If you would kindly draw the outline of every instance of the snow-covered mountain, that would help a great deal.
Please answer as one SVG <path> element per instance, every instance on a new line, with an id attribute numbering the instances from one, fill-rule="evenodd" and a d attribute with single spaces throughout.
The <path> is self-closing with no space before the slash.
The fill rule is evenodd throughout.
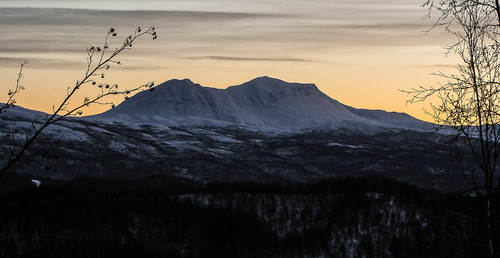
<path id="1" fill-rule="evenodd" d="M 220 89 L 203 87 L 188 80 L 171 80 L 159 85 L 152 90 L 138 93 L 113 109 L 99 115 L 69 118 L 48 127 L 28 151 L 36 161 L 19 163 L 18 174 L 34 176 L 39 179 L 69 180 L 90 178 L 136 180 L 185 180 L 199 183 L 216 182 L 312 182 L 338 176 L 353 176 L 380 175 L 425 186 L 437 186 L 444 189 L 463 185 L 463 175 L 448 160 L 448 136 L 420 129 L 433 126 L 403 113 L 358 109 L 344 105 L 324 94 L 313 84 L 290 83 L 267 77 L 260 77 L 241 85 Z M 0 115 L 0 167 L 6 162 L 12 150 L 23 143 L 32 126 L 39 126 L 47 114 L 16 107 Z"/>
<path id="2" fill-rule="evenodd" d="M 151 123 L 224 125 L 233 124 L 250 127 L 269 128 L 293 128 L 302 127 L 317 128 L 323 126 L 334 127 L 351 126 L 355 124 L 369 126 L 404 128 L 418 130 L 431 127 L 429 123 L 423 122 L 405 114 L 375 110 L 366 110 L 356 109 L 342 104 L 323 93 L 313 84 L 290 83 L 277 79 L 264 76 L 252 80 L 241 85 L 220 89 L 204 87 L 187 79 L 181 80 L 170 80 L 159 85 L 151 91 L 145 91 L 137 94 L 113 109 L 94 117 L 100 119 Z"/>

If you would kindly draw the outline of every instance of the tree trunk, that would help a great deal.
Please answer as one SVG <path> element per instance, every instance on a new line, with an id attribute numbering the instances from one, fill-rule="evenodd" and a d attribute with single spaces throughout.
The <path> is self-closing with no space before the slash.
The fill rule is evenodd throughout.
<path id="1" fill-rule="evenodd" d="M 488 253 L 489 257 L 495 257 L 494 253 L 492 235 L 492 228 L 491 217 L 492 219 L 491 212 L 491 198 L 490 193 L 487 193 L 486 199 L 487 203 L 486 211 L 487 219 L 487 224 L 488 244 Z"/>

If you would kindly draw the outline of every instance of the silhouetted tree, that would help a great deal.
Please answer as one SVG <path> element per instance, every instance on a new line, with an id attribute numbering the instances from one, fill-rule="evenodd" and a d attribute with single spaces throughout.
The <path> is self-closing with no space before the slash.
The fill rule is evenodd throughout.
<path id="1" fill-rule="evenodd" d="M 441 72 L 437 74 L 448 82 L 436 87 L 420 87 L 405 92 L 411 96 L 409 103 L 428 100 L 432 97 L 437 101 L 431 104 L 432 111 L 428 113 L 433 117 L 435 122 L 454 131 L 456 135 L 455 142 L 464 140 L 473 156 L 479 171 L 472 170 L 468 178 L 473 185 L 476 192 L 484 193 L 486 197 L 486 214 L 488 238 L 488 252 L 490 257 L 494 256 L 491 227 L 491 195 L 498 191 L 500 184 L 498 173 L 497 164 L 500 151 L 500 61 L 499 57 L 500 45 L 499 39 L 500 27 L 500 5 L 498 0 L 427 0 L 424 6 L 428 8 L 428 18 L 436 12 L 439 17 L 432 28 L 444 27 L 445 31 L 454 36 L 457 40 L 454 45 L 447 46 L 447 51 L 458 55 L 463 62 L 457 66 L 457 74 L 445 74 Z"/>
<path id="2" fill-rule="evenodd" d="M 23 61 L 20 66 L 20 69 L 17 77 L 16 84 L 14 90 L 9 89 L 8 94 L 8 98 L 6 102 L 2 105 L 0 107 L 0 115 L 8 109 L 15 106 L 16 102 L 14 98 L 19 92 L 25 89 L 23 85 L 21 85 L 21 80 L 23 73 L 23 67 L 29 62 L 27 61 Z"/>
<path id="3" fill-rule="evenodd" d="M 15 164 L 21 161 L 23 156 L 27 150 L 47 127 L 59 121 L 68 117 L 82 115 L 82 109 L 93 104 L 106 105 L 114 107 L 114 103 L 105 101 L 106 97 L 113 95 L 122 95 L 127 100 L 129 94 L 154 86 L 153 82 L 148 83 L 131 89 L 119 89 L 117 84 L 98 83 L 97 80 L 105 78 L 105 72 L 113 65 L 119 65 L 122 63 L 115 58 L 125 50 L 132 48 L 134 42 L 139 38 L 145 35 L 151 35 L 153 40 L 157 38 L 157 34 L 154 27 L 150 27 L 144 30 L 139 27 L 132 34 L 126 37 L 121 45 L 114 50 L 110 50 L 109 45 L 109 38 L 117 36 L 116 30 L 112 27 L 107 33 L 104 43 L 100 46 L 90 46 L 87 50 L 87 68 L 81 79 L 76 81 L 75 85 L 67 88 L 67 96 L 58 104 L 53 106 L 53 112 L 47 116 L 43 122 L 38 125 L 33 123 L 26 133 L 26 141 L 18 148 L 13 150 L 14 154 L 9 157 L 6 165 L 0 170 L 0 175 L 7 173 Z M 94 87 L 98 90 L 96 96 L 92 97 L 85 97 L 82 102 L 76 104 L 70 105 L 74 99 L 77 92 L 84 87 Z M 20 80 L 22 76 L 22 69 L 26 62 L 23 62 L 18 77 L 16 87 L 14 91 L 9 91 L 9 99 L 0 111 L 4 111 L 15 104 L 14 95 L 24 88 L 20 84 Z"/>

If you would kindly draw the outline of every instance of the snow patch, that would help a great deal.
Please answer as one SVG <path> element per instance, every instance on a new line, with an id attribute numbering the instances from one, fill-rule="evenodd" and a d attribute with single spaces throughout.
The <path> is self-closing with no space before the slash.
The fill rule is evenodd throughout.
<path id="1" fill-rule="evenodd" d="M 345 147 L 356 149 L 361 148 L 369 148 L 365 146 L 358 146 L 346 144 L 337 143 L 333 142 L 334 143 L 329 143 L 328 146 L 332 146 Z"/>

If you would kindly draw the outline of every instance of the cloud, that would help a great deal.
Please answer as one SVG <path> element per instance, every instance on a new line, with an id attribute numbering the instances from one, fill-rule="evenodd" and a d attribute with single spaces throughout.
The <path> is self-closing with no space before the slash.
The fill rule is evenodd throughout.
<path id="1" fill-rule="evenodd" d="M 53 58 L 55 59 L 45 58 L 29 58 L 5 57 L 0 57 L 0 66 L 5 67 L 19 67 L 20 63 L 26 60 L 30 63 L 26 66 L 30 69 L 54 69 L 63 70 L 67 69 L 74 70 L 83 70 L 86 66 L 85 60 L 78 61 L 74 61 L 65 59 L 61 59 Z M 144 64 L 132 62 L 128 62 L 121 65 L 112 65 L 110 70 L 113 71 L 128 70 L 126 71 L 147 70 L 151 70 L 153 69 L 158 70 L 171 69 L 172 67 L 165 64 L 157 63 L 144 65 Z"/>
<path id="2" fill-rule="evenodd" d="M 296 0 L 294 5 L 278 6 L 285 1 L 278 0 L 271 2 L 260 2 L 254 6 L 248 3 L 249 7 L 242 11 L 244 4 L 238 0 L 240 8 L 232 8 L 239 11 L 200 11 L 204 5 L 199 1 L 193 11 L 183 10 L 162 10 L 154 11 L 67 9 L 33 8 L 0 8 L 0 20 L 2 35 L 0 39 L 0 52 L 8 52 L 79 53 L 89 45 L 101 42 L 109 27 L 117 27 L 120 37 L 134 30 L 136 26 L 148 26 L 153 25 L 158 28 L 159 39 L 154 46 L 158 47 L 158 41 L 162 46 L 160 51 L 170 51 L 184 55 L 188 52 L 201 56 L 226 56 L 222 50 L 227 49 L 235 51 L 259 51 L 265 48 L 273 52 L 277 49 L 302 49 L 306 51 L 328 47 L 356 47 L 418 44 L 419 38 L 424 36 L 419 32 L 427 28 L 413 11 L 410 12 L 414 19 L 408 18 L 407 4 L 401 7 L 385 10 L 383 4 L 374 5 L 367 2 L 362 7 L 352 4 L 338 3 L 332 4 L 331 8 L 322 8 L 327 2 L 317 2 L 318 6 L 306 4 Z M 223 3 L 233 6 L 239 5 L 222 1 L 215 1 L 219 4 Z M 359 12 L 354 16 L 353 11 Z M 264 7 L 269 8 L 263 12 Z M 370 10 L 374 7 L 377 11 Z"/>
<path id="3" fill-rule="evenodd" d="M 427 68 L 425 67 L 436 68 L 441 68 L 446 69 L 453 68 L 457 68 L 457 64 L 427 64 L 423 65 L 410 65 L 413 67 L 420 67 Z"/>
<path id="4" fill-rule="evenodd" d="M 86 65 L 84 62 L 74 62 L 62 59 L 55 59 L 35 58 L 23 59 L 25 58 L 7 57 L 0 57 L 0 65 L 6 67 L 15 67 L 19 66 L 21 62 L 25 60 L 29 61 L 28 67 L 33 68 L 55 68 L 59 69 L 64 68 L 80 68 Z"/>
<path id="5" fill-rule="evenodd" d="M 223 56 L 201 56 L 197 57 L 189 57 L 186 59 L 195 60 L 206 60 L 227 61 L 255 61 L 274 62 L 316 62 L 312 60 L 311 60 L 296 58 L 277 58 L 247 57 L 243 57 Z"/>
<path id="6" fill-rule="evenodd" d="M 280 14 L 265 14 L 246 12 L 161 11 L 122 11 L 100 10 L 70 9 L 16 8 L 0 8 L 0 20 L 2 37 L 0 37 L 0 55 L 20 53 L 27 54 L 43 54 L 44 58 L 51 54 L 85 54 L 85 47 L 101 44 L 108 29 L 113 26 L 119 33 L 114 45 L 120 44 L 123 37 L 134 31 L 137 26 L 149 27 L 156 26 L 160 39 L 154 42 L 148 41 L 142 41 L 139 45 L 148 46 L 155 46 L 155 51 L 165 51 L 157 49 L 164 43 L 168 48 L 183 48 L 196 44 L 205 39 L 205 46 L 212 47 L 232 34 L 239 36 L 231 41 L 236 42 L 242 39 L 241 33 L 234 33 L 238 26 L 244 26 L 249 22 L 254 21 L 265 22 L 287 16 Z M 252 34 L 252 29 L 244 30 Z M 156 53 L 150 53 L 151 57 Z"/>
<path id="7" fill-rule="evenodd" d="M 56 26 L 60 27 L 75 26 L 94 26 L 109 25 L 109 23 L 132 24 L 142 23 L 161 20 L 170 22 L 172 24 L 188 22 L 203 22 L 237 20 L 256 18 L 268 18 L 285 16 L 280 14 L 263 14 L 248 12 L 214 12 L 192 11 L 169 11 L 165 10 L 151 11 L 142 10 L 138 11 L 118 10 L 101 10 L 79 9 L 34 8 L 0 8 L 0 23 L 5 26 Z"/>
<path id="8" fill-rule="evenodd" d="M 418 7 L 407 3 L 397 4 L 387 1 L 374 4 L 370 1 L 360 0 L 354 4 L 341 1 L 318 1 L 313 5 L 302 1 L 290 0 L 293 4 L 282 0 L 250 2 L 213 0 L 216 5 L 230 7 L 216 11 L 211 5 L 198 1 L 189 1 L 192 10 L 106 10 L 38 8 L 0 8 L 0 20 L 2 36 L 0 40 L 0 56 L 15 57 L 38 58 L 42 60 L 61 59 L 69 59 L 80 61 L 86 57 L 85 49 L 89 46 L 102 44 L 105 35 L 110 26 L 118 29 L 118 37 L 110 44 L 111 48 L 121 44 L 124 37 L 138 26 L 148 27 L 153 24 L 157 29 L 159 37 L 156 41 L 141 39 L 134 51 L 134 56 L 154 66 L 160 66 L 154 62 L 163 62 L 174 59 L 260 62 L 317 62 L 326 53 L 356 53 L 368 49 L 404 46 L 418 46 L 424 37 L 422 31 L 428 27 L 422 22 Z M 432 42 L 426 41 L 427 45 L 442 45 L 442 37 L 432 36 Z M 295 58 L 296 53 L 308 57 L 315 57 L 316 60 Z M 254 57 L 247 57 L 251 52 Z M 110 1 L 103 1 L 109 5 Z"/>

